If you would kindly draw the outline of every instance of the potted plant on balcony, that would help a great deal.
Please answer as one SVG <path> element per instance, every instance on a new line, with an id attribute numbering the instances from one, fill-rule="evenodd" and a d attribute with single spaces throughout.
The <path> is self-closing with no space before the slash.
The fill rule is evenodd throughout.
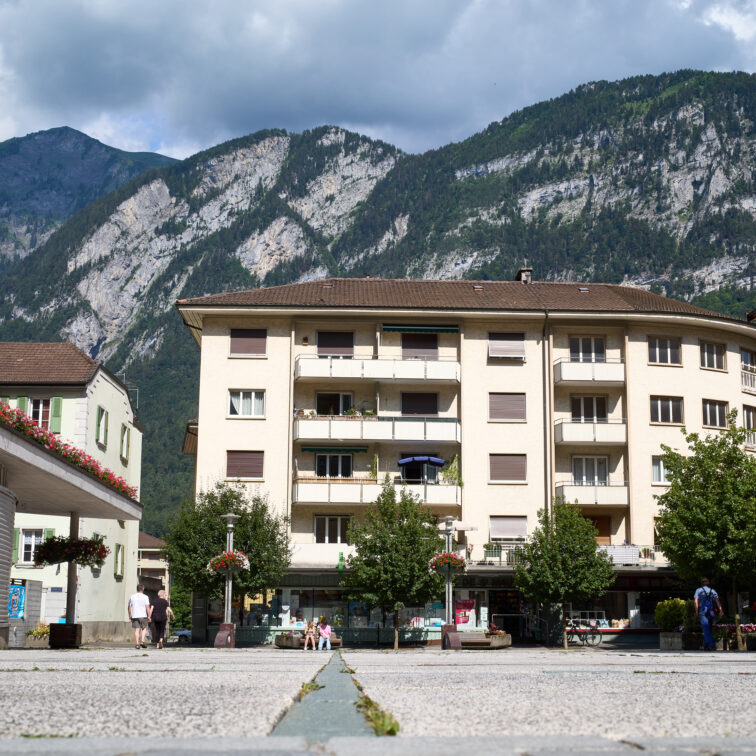
<path id="1" fill-rule="evenodd" d="M 442 480 L 448 484 L 462 487 L 463 483 L 461 476 L 459 455 L 455 454 L 452 458 L 445 463 L 440 472 Z"/>
<path id="2" fill-rule="evenodd" d="M 343 412 L 343 415 L 349 418 L 357 418 L 361 417 L 362 413 L 359 409 L 355 407 L 351 407 Z"/>

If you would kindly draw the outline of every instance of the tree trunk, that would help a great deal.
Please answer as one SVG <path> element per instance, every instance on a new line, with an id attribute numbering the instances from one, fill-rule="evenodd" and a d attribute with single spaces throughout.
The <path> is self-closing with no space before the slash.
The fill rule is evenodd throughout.
<path id="1" fill-rule="evenodd" d="M 566 603 L 563 603 L 562 608 L 562 617 L 563 639 L 563 647 L 565 650 L 568 648 L 568 644 L 566 626 L 567 613 L 566 608 Z"/>
<path id="2" fill-rule="evenodd" d="M 399 644 L 399 632 L 398 634 L 399 626 L 399 610 L 394 609 L 394 643 L 393 650 L 398 652 Z"/>
<path id="3" fill-rule="evenodd" d="M 737 644 L 738 651 L 745 651 L 745 643 L 741 632 L 740 621 L 740 616 L 737 599 L 737 587 L 736 578 L 732 577 L 732 612 L 734 619 Z"/>

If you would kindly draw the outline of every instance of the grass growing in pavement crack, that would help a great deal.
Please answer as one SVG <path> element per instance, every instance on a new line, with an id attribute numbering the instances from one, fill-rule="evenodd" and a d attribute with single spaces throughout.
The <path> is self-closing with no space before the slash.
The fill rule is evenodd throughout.
<path id="1" fill-rule="evenodd" d="M 399 725 L 395 718 L 388 712 L 383 710 L 371 699 L 362 692 L 356 705 L 358 709 L 363 715 L 374 732 L 378 737 L 385 736 L 394 736 L 398 734 L 399 730 Z"/>
<path id="2" fill-rule="evenodd" d="M 302 700 L 306 695 L 314 691 L 324 688 L 325 686 L 319 684 L 313 681 L 309 681 L 302 684 L 299 694 L 298 700 Z"/>
<path id="3" fill-rule="evenodd" d="M 353 674 L 355 673 L 355 670 L 349 667 L 344 666 L 341 671 L 342 673 Z"/>

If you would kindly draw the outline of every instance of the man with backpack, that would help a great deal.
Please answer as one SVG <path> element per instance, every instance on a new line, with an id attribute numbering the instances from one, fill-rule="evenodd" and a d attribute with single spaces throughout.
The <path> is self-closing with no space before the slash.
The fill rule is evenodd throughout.
<path id="1" fill-rule="evenodd" d="M 722 607 L 717 593 L 714 589 L 710 587 L 708 578 L 704 577 L 701 580 L 701 586 L 696 591 L 694 597 L 695 608 L 698 614 L 704 637 L 703 646 L 704 650 L 714 650 L 716 646 L 711 627 L 715 620 L 717 612 L 722 613 Z"/>

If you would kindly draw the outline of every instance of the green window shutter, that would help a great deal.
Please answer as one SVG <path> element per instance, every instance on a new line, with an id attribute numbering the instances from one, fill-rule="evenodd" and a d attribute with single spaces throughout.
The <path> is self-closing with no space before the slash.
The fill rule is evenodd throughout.
<path id="1" fill-rule="evenodd" d="M 51 398 L 50 413 L 49 430 L 54 433 L 61 433 L 62 406 L 62 397 L 54 397 Z"/>
<path id="2" fill-rule="evenodd" d="M 104 439 L 103 444 L 107 447 L 108 439 L 108 428 L 109 414 L 107 411 L 103 411 L 104 413 Z"/>
<path id="3" fill-rule="evenodd" d="M 0 401 L 5 402 L 3 403 L 9 404 L 10 400 L 10 397 L 6 396 L 2 396 L 1 398 L 0 396 Z"/>
<path id="4" fill-rule="evenodd" d="M 46 528 L 43 532 L 43 539 L 46 540 L 55 536 L 55 529 L 50 528 Z"/>
<path id="5" fill-rule="evenodd" d="M 28 406 L 28 397 L 19 396 L 16 400 L 16 404 L 18 409 L 25 413 L 27 412 Z"/>
<path id="6" fill-rule="evenodd" d="M 16 563 L 18 560 L 20 528 L 14 528 L 13 539 L 12 563 Z"/>

